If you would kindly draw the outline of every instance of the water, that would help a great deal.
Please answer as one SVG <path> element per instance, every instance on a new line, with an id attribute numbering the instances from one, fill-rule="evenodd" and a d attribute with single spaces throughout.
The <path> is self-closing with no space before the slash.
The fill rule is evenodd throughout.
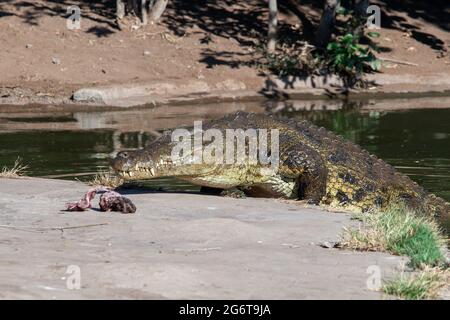
<path id="1" fill-rule="evenodd" d="M 36 107 L 10 107 L 0 106 L 0 166 L 12 166 L 18 156 L 28 166 L 27 175 L 33 176 L 88 180 L 99 170 L 107 170 L 110 157 L 118 150 L 142 147 L 165 129 L 183 125 L 192 125 L 194 120 L 202 120 L 221 117 L 222 113 L 240 110 L 259 112 L 269 112 L 285 117 L 310 120 L 316 124 L 331 130 L 360 145 L 406 174 L 430 191 L 450 201 L 450 109 L 434 109 L 442 104 L 442 99 L 414 100 L 414 102 L 396 100 L 362 103 L 321 102 L 267 103 L 227 103 L 197 106 L 171 106 L 133 110 L 113 109 L 89 112 L 87 108 L 82 109 L 71 107 L 46 107 L 39 109 L 39 113 L 29 111 Z M 170 190 L 191 190 L 197 188 L 171 179 L 166 179 L 152 182 L 152 186 L 163 186 Z M 387 112 L 388 106 L 415 105 L 419 104 L 416 109 Z"/>

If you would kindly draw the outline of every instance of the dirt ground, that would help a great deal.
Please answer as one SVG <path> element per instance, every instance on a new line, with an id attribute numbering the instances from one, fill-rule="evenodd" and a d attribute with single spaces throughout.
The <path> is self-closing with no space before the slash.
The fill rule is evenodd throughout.
<path id="1" fill-rule="evenodd" d="M 153 192 L 129 189 L 122 192 L 135 203 L 138 211 L 134 214 L 106 213 L 98 211 L 98 195 L 94 202 L 94 209 L 86 212 L 64 212 L 65 203 L 79 199 L 89 189 L 86 184 L 70 181 L 24 178 L 20 179 L 0 179 L 0 256 L 0 298 L 55 299 L 96 298 L 145 299 L 384 299 L 383 294 L 374 290 L 378 280 L 386 280 L 398 271 L 404 259 L 377 252 L 356 252 L 330 248 L 344 227 L 353 223 L 347 214 L 327 212 L 317 208 L 306 208 L 297 203 L 268 199 L 234 199 L 190 193 Z"/>
<path id="2" fill-rule="evenodd" d="M 77 88 L 110 84 L 157 83 L 163 81 L 188 82 L 194 80 L 201 80 L 213 86 L 226 79 L 234 79 L 243 82 L 247 89 L 257 90 L 263 87 L 265 79 L 256 69 L 245 65 L 253 56 L 252 41 L 265 36 L 267 15 L 266 1 L 254 0 L 237 3 L 223 0 L 213 1 L 199 0 L 194 2 L 178 0 L 172 0 L 160 23 L 135 30 L 131 19 L 122 31 L 118 29 L 114 21 L 114 1 L 35 1 L 4 1 L 0 3 L 0 41 L 2 49 L 0 53 L 0 98 L 14 97 L 20 100 L 31 97 L 69 97 Z M 448 17 L 448 3 L 443 0 L 428 1 L 422 4 L 412 1 L 402 7 L 397 0 L 374 1 L 382 10 L 380 37 L 378 41 L 383 52 L 379 56 L 418 65 L 413 66 L 390 62 L 381 71 L 386 75 L 408 75 L 412 76 L 445 75 L 450 74 L 450 65 L 448 51 L 450 40 Z M 309 39 L 319 21 L 322 4 L 318 1 L 301 1 L 302 5 L 298 6 L 295 0 L 280 1 L 280 29 L 296 29 L 302 38 Z M 72 4 L 80 5 L 82 16 L 80 30 L 70 30 L 66 27 L 67 7 Z"/>

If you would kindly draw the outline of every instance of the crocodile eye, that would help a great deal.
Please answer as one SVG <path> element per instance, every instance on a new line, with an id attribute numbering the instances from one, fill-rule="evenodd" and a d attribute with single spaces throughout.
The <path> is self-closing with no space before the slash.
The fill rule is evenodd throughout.
<path id="1" fill-rule="evenodd" d="M 119 152 L 117 156 L 124 158 L 128 158 L 129 154 L 129 153 L 125 151 L 120 151 L 122 152 Z"/>

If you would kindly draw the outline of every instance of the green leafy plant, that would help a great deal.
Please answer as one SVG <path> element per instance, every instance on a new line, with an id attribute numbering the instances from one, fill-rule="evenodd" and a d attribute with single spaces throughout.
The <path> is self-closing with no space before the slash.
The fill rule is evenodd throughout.
<path id="1" fill-rule="evenodd" d="M 334 72 L 342 76 L 346 80 L 351 82 L 355 79 L 360 78 L 361 74 L 367 71 L 378 71 L 381 66 L 381 62 L 374 55 L 369 47 L 364 47 L 357 43 L 358 37 L 352 34 L 345 34 L 347 35 L 337 37 L 336 41 L 330 42 L 327 46 L 326 51 L 329 68 Z"/>
<path id="2" fill-rule="evenodd" d="M 381 61 L 377 59 L 373 51 L 379 52 L 377 45 L 369 38 L 376 38 L 381 35 L 377 32 L 370 31 L 365 34 L 365 29 L 366 17 L 344 7 L 340 7 L 336 13 L 344 19 L 344 24 L 340 31 L 341 35 L 336 37 L 336 39 L 328 44 L 325 51 L 324 58 L 331 72 L 333 72 L 341 76 L 346 84 L 351 87 L 359 84 L 365 87 L 365 83 L 362 79 L 364 73 L 374 71 L 380 70 L 381 66 Z M 366 35 L 367 45 L 361 45 L 361 39 Z"/>
<path id="3" fill-rule="evenodd" d="M 316 47 L 296 38 L 290 32 L 288 37 L 280 36 L 276 51 L 272 53 L 267 52 L 265 44 L 260 43 L 255 48 L 258 55 L 254 61 L 260 69 L 266 70 L 281 77 L 288 76 L 302 76 L 324 74 L 336 74 L 341 77 L 346 87 L 367 87 L 367 82 L 363 77 L 365 73 L 380 70 L 382 62 L 373 54 L 379 50 L 377 46 L 370 38 L 378 38 L 380 34 L 372 31 L 365 33 L 365 17 L 343 7 L 340 7 L 337 12 L 343 24 L 338 30 L 338 36 L 324 48 Z M 361 39 L 365 40 L 366 44 L 361 44 Z"/>

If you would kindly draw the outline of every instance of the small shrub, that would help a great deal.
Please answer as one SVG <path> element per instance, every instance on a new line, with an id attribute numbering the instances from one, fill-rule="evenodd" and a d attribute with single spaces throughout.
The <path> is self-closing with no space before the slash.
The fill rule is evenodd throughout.
<path id="1" fill-rule="evenodd" d="M 330 70 L 339 75 L 347 82 L 348 86 L 353 86 L 356 81 L 361 78 L 362 74 L 369 71 L 378 71 L 381 66 L 381 62 L 374 55 L 369 47 L 364 47 L 356 42 L 358 38 L 351 34 L 345 34 L 347 35 L 337 37 L 335 41 L 331 42 L 327 45 L 325 58 L 330 69 Z"/>

